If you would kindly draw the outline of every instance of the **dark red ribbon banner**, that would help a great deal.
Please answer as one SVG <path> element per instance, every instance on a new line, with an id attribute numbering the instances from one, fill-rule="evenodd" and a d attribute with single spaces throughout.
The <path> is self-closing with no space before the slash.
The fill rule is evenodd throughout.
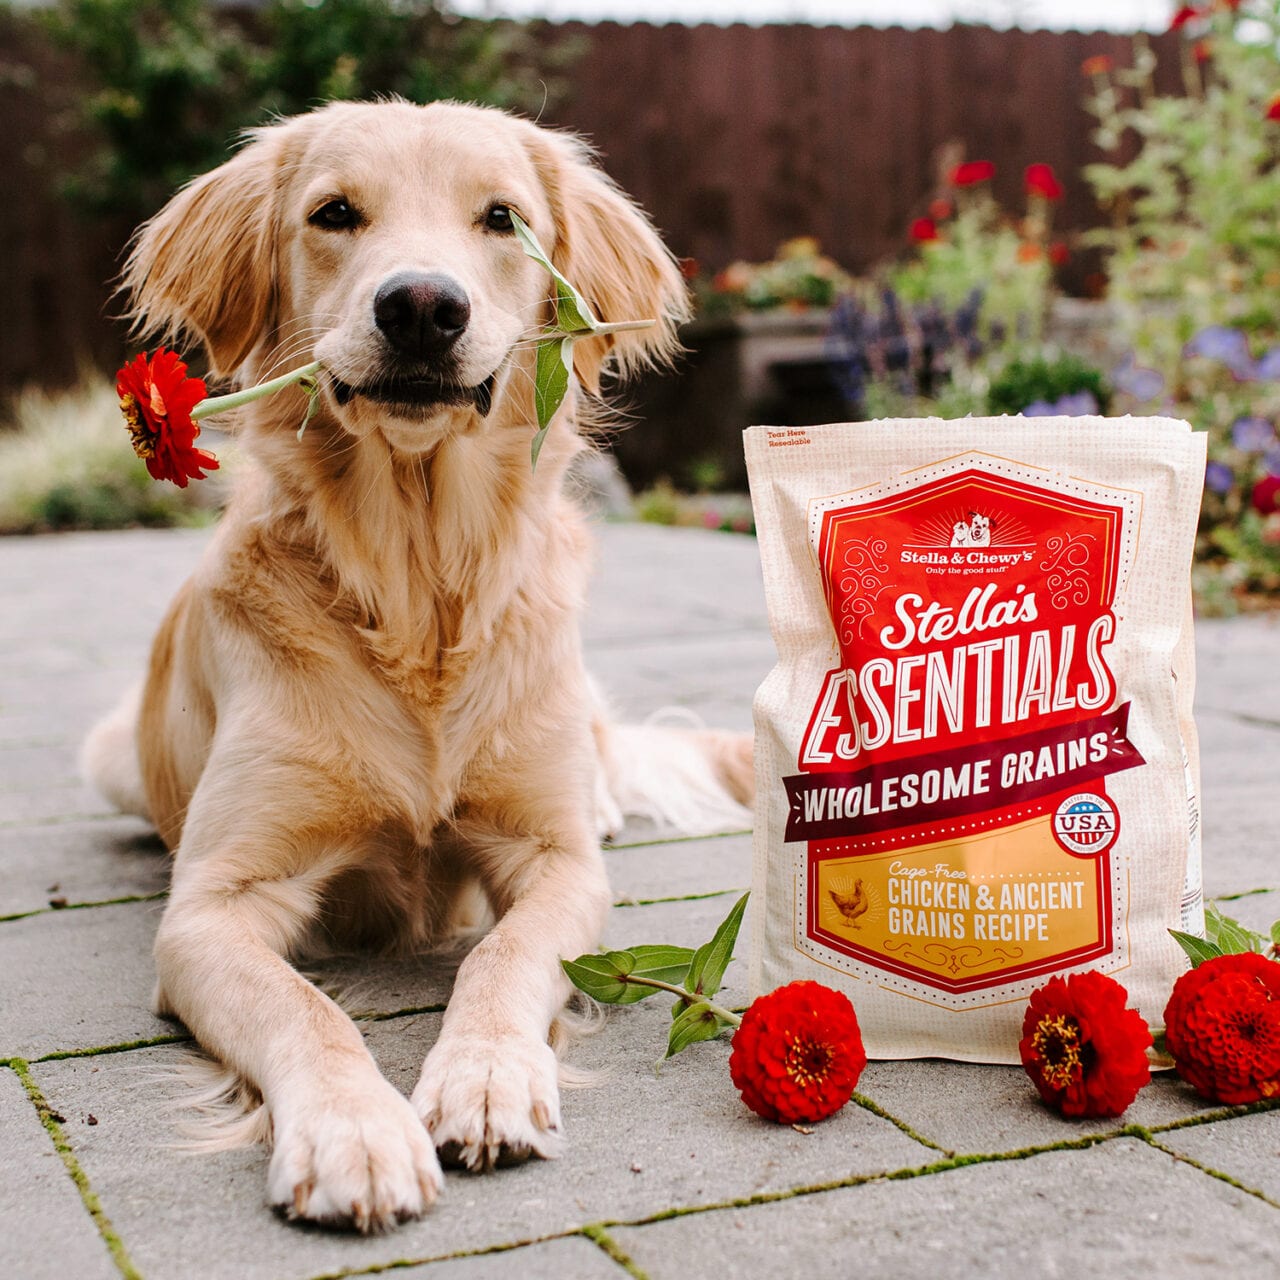
<path id="1" fill-rule="evenodd" d="M 873 765 L 853 772 L 821 772 L 784 778 L 790 809 L 784 840 L 790 842 L 857 836 L 1011 807 L 1070 789 L 1077 789 L 1108 775 L 1146 763 L 1127 736 L 1130 702 L 1105 714 L 1000 740 L 987 741 Z"/>

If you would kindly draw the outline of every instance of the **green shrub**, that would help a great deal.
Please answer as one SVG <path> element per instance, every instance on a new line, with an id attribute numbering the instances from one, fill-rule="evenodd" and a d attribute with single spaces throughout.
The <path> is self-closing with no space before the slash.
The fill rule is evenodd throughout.
<path id="1" fill-rule="evenodd" d="M 1110 400 L 1110 392 L 1101 372 L 1078 357 L 1066 355 L 1052 359 L 1041 356 L 1031 359 L 1015 359 L 993 378 L 987 396 L 989 412 L 996 414 L 1017 414 L 1037 403 L 1052 405 L 1066 397 L 1076 396 L 1083 392 L 1091 395 L 1100 413 L 1106 413 Z"/>
<path id="2" fill-rule="evenodd" d="M 74 114 L 96 146 L 66 177 L 66 191 L 87 211 L 137 222 L 153 213 L 177 186 L 222 162 L 237 133 L 279 115 L 304 111 L 326 100 L 398 95 L 420 102 L 448 97 L 537 112 L 562 89 L 554 74 L 577 55 L 576 41 L 539 41 L 529 26 L 458 17 L 443 0 L 270 0 L 252 15 L 230 15 L 201 0 L 58 0 L 42 18 L 54 39 L 83 65 L 83 87 Z"/>

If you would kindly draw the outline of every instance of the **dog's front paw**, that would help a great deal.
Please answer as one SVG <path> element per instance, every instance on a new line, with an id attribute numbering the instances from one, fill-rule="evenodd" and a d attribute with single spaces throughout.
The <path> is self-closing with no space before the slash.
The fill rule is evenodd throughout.
<path id="1" fill-rule="evenodd" d="M 550 1160 L 560 1155 L 561 1143 L 556 1055 L 547 1043 L 513 1037 L 445 1036 L 430 1051 L 411 1099 L 445 1161 L 477 1171 L 520 1162 L 534 1155 Z"/>
<path id="2" fill-rule="evenodd" d="M 387 1230 L 400 1221 L 420 1216 L 435 1200 L 442 1186 L 442 1175 L 434 1147 L 413 1106 L 385 1080 L 375 1075 L 371 1080 L 342 1085 L 322 1083 L 304 1099 L 289 1099 L 273 1111 L 273 1152 L 268 1175 L 268 1201 L 289 1216 L 341 1227 L 352 1226 L 365 1233 Z"/>

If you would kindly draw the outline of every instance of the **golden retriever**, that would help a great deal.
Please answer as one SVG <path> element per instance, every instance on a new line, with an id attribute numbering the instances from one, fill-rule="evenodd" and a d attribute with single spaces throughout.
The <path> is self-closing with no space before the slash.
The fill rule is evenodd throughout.
<path id="1" fill-rule="evenodd" d="M 424 1212 L 442 1187 L 436 1147 L 474 1169 L 558 1150 L 560 1113 L 550 1028 L 570 991 L 558 961 L 597 947 L 610 900 L 596 826 L 628 789 L 629 767 L 692 804 L 751 803 L 750 748 L 740 735 L 674 730 L 657 748 L 606 724 L 584 671 L 577 626 L 590 560 L 585 521 L 562 492 L 568 463 L 583 448 L 571 395 L 532 470 L 535 336 L 553 317 L 551 280 L 512 234 L 515 210 L 605 321 L 653 317 L 655 327 L 577 343 L 577 383 L 593 394 L 608 363 L 621 374 L 670 358 L 687 301 L 678 270 L 648 222 L 575 140 L 489 108 L 339 103 L 258 131 L 226 164 L 183 189 L 139 234 L 124 276 L 141 330 L 203 342 L 213 371 L 247 385 L 315 358 L 324 362 L 320 410 L 299 439 L 304 392 L 281 393 L 244 411 L 236 429 L 252 462 L 206 555 L 162 623 L 143 690 L 93 731 L 83 757 L 90 776 L 120 806 L 149 816 L 174 854 L 172 888 L 155 943 L 158 1009 L 182 1018 L 202 1046 L 260 1094 L 271 1129 L 268 1199 L 292 1216 L 374 1230 Z M 426 945 L 447 931 L 459 894 L 479 882 L 496 921 L 461 964 L 439 1037 L 408 1100 L 380 1075 L 353 1022 L 290 963 L 321 943 Z"/>

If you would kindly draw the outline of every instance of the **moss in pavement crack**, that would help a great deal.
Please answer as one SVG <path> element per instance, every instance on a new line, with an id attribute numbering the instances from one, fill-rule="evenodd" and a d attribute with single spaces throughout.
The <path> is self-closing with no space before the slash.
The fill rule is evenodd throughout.
<path id="1" fill-rule="evenodd" d="M 855 1091 L 851 1099 L 854 1103 L 871 1113 L 891 1123 L 910 1138 L 928 1148 L 950 1156 L 955 1153 L 920 1134 L 906 1122 L 901 1120 L 864 1095 Z"/>
<path id="2" fill-rule="evenodd" d="M 1230 1105 L 1158 1125 L 1151 1125 L 1148 1133 L 1159 1134 L 1254 1114 L 1268 1112 L 1280 1108 L 1280 1099 L 1265 1099 L 1253 1103 Z"/>
<path id="3" fill-rule="evenodd" d="M 1205 1174 L 1223 1182 L 1240 1191 L 1258 1199 L 1274 1208 L 1280 1209 L 1280 1203 L 1263 1192 L 1242 1182 L 1236 1178 L 1166 1146 L 1156 1140 L 1153 1135 L 1148 1134 L 1146 1139 L 1149 1145 L 1181 1163 L 1188 1165 Z"/>
<path id="4" fill-rule="evenodd" d="M 905 1167 L 897 1170 L 857 1175 L 778 1191 L 758 1192 L 751 1195 L 706 1204 L 674 1207 L 639 1218 L 605 1220 L 598 1224 L 602 1228 L 642 1226 L 686 1216 L 734 1208 L 745 1208 L 832 1191 L 891 1181 L 903 1181 L 972 1166 L 1027 1159 L 1060 1151 L 1084 1150 L 1124 1137 L 1141 1136 L 1129 1127 L 1109 1133 L 1090 1135 L 1057 1143 L 1025 1148 L 1008 1152 L 953 1155 L 926 1165 Z"/>
<path id="5" fill-rule="evenodd" d="M 75 1155 L 62 1127 L 61 1117 L 48 1103 L 32 1076 L 25 1059 L 9 1059 L 8 1065 L 18 1076 L 44 1127 L 78 1191 L 85 1208 L 91 1217 L 118 1268 L 125 1280 L 141 1280 L 140 1274 L 133 1264 L 123 1244 Z"/>
<path id="6" fill-rule="evenodd" d="M 1263 895 L 1276 892 L 1275 887 L 1260 887 L 1229 894 L 1216 895 L 1211 901 L 1218 902 L 1234 902 L 1249 897 Z"/>
<path id="7" fill-rule="evenodd" d="M 654 846 L 696 843 L 731 838 L 739 838 L 753 834 L 750 829 L 736 831 L 720 832 L 702 835 L 657 837 L 621 843 L 606 842 L 604 846 L 605 852 L 644 848 Z"/>
<path id="8" fill-rule="evenodd" d="M 745 891 L 740 888 L 735 888 L 688 894 L 669 897 L 663 897 L 640 899 L 624 899 L 618 900 L 613 903 L 614 908 L 626 908 L 675 903 L 690 901 L 700 901 L 735 894 L 739 896 Z"/>
<path id="9" fill-rule="evenodd" d="M 61 914 L 65 912 L 111 906 L 156 901 L 167 898 L 168 890 L 162 890 L 149 894 L 124 896 L 112 899 L 67 903 L 57 907 L 49 906 L 37 908 L 26 911 L 0 916 L 0 923 L 7 923 L 39 915 L 54 914 Z"/>
<path id="10" fill-rule="evenodd" d="M 618 1244 L 603 1227 L 593 1224 L 581 1228 L 581 1234 L 597 1246 L 612 1260 L 636 1280 L 648 1280 L 648 1276 Z"/>
<path id="11" fill-rule="evenodd" d="M 373 1276 L 439 1263 L 510 1253 L 529 1246 L 572 1237 L 579 1232 L 571 1230 L 529 1239 L 507 1242 L 480 1248 L 459 1250 L 454 1253 L 404 1258 L 341 1269 L 312 1276 L 309 1280 L 356 1280 L 360 1277 Z"/>
<path id="12" fill-rule="evenodd" d="M 171 1034 L 102 1046 L 71 1050 L 53 1051 L 32 1060 L 36 1062 L 50 1062 L 68 1059 L 108 1055 L 173 1044 L 192 1043 L 193 1037 L 185 1032 Z"/>

